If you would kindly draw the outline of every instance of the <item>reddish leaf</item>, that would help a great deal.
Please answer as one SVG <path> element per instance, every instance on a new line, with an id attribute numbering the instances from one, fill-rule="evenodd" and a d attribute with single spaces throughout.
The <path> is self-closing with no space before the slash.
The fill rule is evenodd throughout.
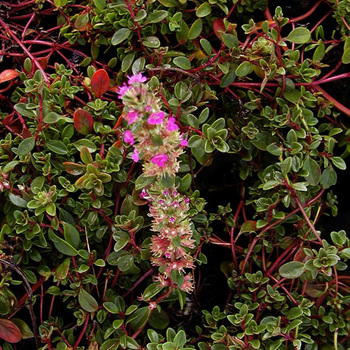
<path id="1" fill-rule="evenodd" d="M 23 139 L 30 137 L 31 137 L 33 136 L 30 131 L 29 129 L 25 128 L 23 128 L 22 133 Z"/>
<path id="2" fill-rule="evenodd" d="M 14 116 L 13 112 L 12 114 L 8 115 L 3 119 L 2 123 L 4 126 L 8 126 L 11 130 L 11 132 L 20 133 L 21 133 L 22 127 L 22 125 L 18 117 L 14 117 Z"/>
<path id="3" fill-rule="evenodd" d="M 0 83 L 1 83 L 12 80 L 13 79 L 17 77 L 20 73 L 13 69 L 7 69 L 0 73 Z"/>
<path id="4" fill-rule="evenodd" d="M 98 69 L 93 75 L 91 79 L 91 88 L 92 90 L 95 94 L 97 98 L 101 97 L 108 89 L 110 84 L 109 77 L 107 73 L 104 69 Z"/>
<path id="5" fill-rule="evenodd" d="M 77 131 L 82 135 L 86 135 L 92 132 L 93 130 L 93 124 L 94 122 L 92 117 L 89 112 L 83 109 L 80 108 L 75 111 L 73 116 L 74 120 L 74 126 Z"/>
<path id="6" fill-rule="evenodd" d="M 86 170 L 86 166 L 84 165 L 71 162 L 63 162 L 63 165 L 66 172 L 72 175 L 79 175 L 83 174 Z"/>
<path id="7" fill-rule="evenodd" d="M 42 68 L 44 69 L 47 68 L 48 63 L 49 61 L 49 57 L 50 59 L 51 54 L 47 54 L 49 55 L 42 57 L 38 57 L 37 60 Z"/>
<path id="8" fill-rule="evenodd" d="M 5 319 L 0 319 L 0 338 L 1 338 L 10 343 L 15 343 L 19 342 L 22 338 L 22 335 L 19 329 L 12 321 Z"/>
<path id="9" fill-rule="evenodd" d="M 222 18 L 217 18 L 213 23 L 213 28 L 216 36 L 221 40 L 221 36 L 226 30 L 225 25 Z"/>

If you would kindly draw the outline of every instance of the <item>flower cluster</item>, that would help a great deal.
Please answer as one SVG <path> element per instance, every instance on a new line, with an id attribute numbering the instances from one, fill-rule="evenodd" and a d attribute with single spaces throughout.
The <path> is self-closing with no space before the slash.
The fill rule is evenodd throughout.
<path id="1" fill-rule="evenodd" d="M 124 142 L 134 147 L 131 157 L 135 162 L 143 160 L 143 176 L 156 176 L 156 180 L 153 184 L 142 190 L 140 196 L 144 199 L 148 200 L 150 209 L 149 214 L 152 218 L 152 231 L 158 234 L 152 236 L 151 241 L 152 263 L 159 268 L 160 273 L 156 279 L 163 286 L 169 285 L 172 271 L 176 271 L 183 275 L 183 283 L 178 287 L 187 292 L 193 291 L 192 275 L 184 270 L 194 268 L 193 259 L 188 250 L 195 248 L 190 226 L 191 222 L 188 215 L 189 209 L 189 199 L 178 192 L 174 186 L 170 188 L 164 188 L 158 180 L 165 174 L 172 176 L 176 174 L 179 168 L 179 157 L 183 152 L 183 148 L 187 146 L 187 141 L 181 133 L 174 117 L 167 117 L 161 109 L 160 99 L 145 84 L 146 78 L 140 74 L 129 77 L 128 84 L 124 84 L 119 91 L 119 96 L 122 100 L 124 105 L 123 114 L 128 126 L 124 133 Z"/>
<path id="2" fill-rule="evenodd" d="M 128 84 L 123 84 L 119 90 L 119 96 L 122 100 L 124 104 L 124 118 L 128 124 L 128 128 L 124 134 L 124 142 L 134 146 L 134 151 L 131 158 L 136 162 L 142 159 L 143 163 L 143 174 L 146 176 L 160 176 L 166 173 L 170 175 L 176 174 L 179 168 L 179 163 L 178 158 L 183 152 L 183 148 L 187 146 L 187 141 L 181 133 L 174 117 L 168 118 L 160 108 L 160 99 L 151 92 L 145 83 L 146 79 L 141 73 L 128 78 Z"/>
<path id="3" fill-rule="evenodd" d="M 194 241 L 192 238 L 192 232 L 190 226 L 191 222 L 188 216 L 189 206 L 189 199 L 177 191 L 175 187 L 164 189 L 160 186 L 156 184 L 148 190 L 143 190 L 141 197 L 147 199 L 150 203 L 150 210 L 149 215 L 153 218 L 151 230 L 159 234 L 152 237 L 151 250 L 153 255 L 152 262 L 153 264 L 162 268 L 162 274 L 157 278 L 163 286 L 169 283 L 168 279 L 173 270 L 178 271 L 184 275 L 185 279 L 180 289 L 189 292 L 192 290 L 192 281 L 191 274 L 185 275 L 185 269 L 194 268 L 193 258 L 187 251 L 194 248 Z"/>

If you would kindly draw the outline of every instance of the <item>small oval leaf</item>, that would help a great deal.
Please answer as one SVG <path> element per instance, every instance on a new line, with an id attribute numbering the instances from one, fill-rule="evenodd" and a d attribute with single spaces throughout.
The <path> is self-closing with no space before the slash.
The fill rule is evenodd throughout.
<path id="1" fill-rule="evenodd" d="M 299 261 L 291 261 L 281 266 L 279 270 L 279 274 L 283 277 L 289 279 L 294 279 L 299 277 L 303 274 L 305 269 L 304 267 L 304 263 L 303 263 Z"/>
<path id="2" fill-rule="evenodd" d="M 299 27 L 297 28 L 296 28 L 290 32 L 286 39 L 291 42 L 298 44 L 303 44 L 309 41 L 311 37 L 311 33 L 310 32 L 307 28 L 303 27 Z"/>
<path id="3" fill-rule="evenodd" d="M 74 120 L 74 126 L 77 131 L 82 135 L 86 135 L 92 132 L 93 130 L 93 124 L 94 122 L 92 117 L 89 112 L 83 109 L 80 108 L 75 111 L 73 116 Z"/>
<path id="4" fill-rule="evenodd" d="M 95 94 L 97 98 L 99 98 L 108 90 L 110 83 L 109 77 L 107 72 L 103 69 L 98 69 L 93 75 L 91 79 L 91 88 L 92 90 Z"/>

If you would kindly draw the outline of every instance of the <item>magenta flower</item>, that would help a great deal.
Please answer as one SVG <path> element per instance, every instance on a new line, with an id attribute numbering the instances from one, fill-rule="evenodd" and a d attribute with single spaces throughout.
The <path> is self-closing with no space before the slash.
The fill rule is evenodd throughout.
<path id="1" fill-rule="evenodd" d="M 128 122 L 129 126 L 130 125 L 138 118 L 138 114 L 137 111 L 132 110 L 130 111 L 129 111 L 127 115 L 126 114 L 125 118 Z"/>
<path id="2" fill-rule="evenodd" d="M 175 123 L 175 118 L 169 118 L 167 123 L 166 126 L 167 130 L 170 131 L 174 131 L 178 129 L 178 127 Z"/>
<path id="3" fill-rule="evenodd" d="M 180 143 L 180 144 L 182 147 L 186 147 L 188 145 L 188 141 L 186 140 L 182 140 Z"/>
<path id="4" fill-rule="evenodd" d="M 135 147 L 134 150 L 134 151 L 131 157 L 134 162 L 138 162 L 139 160 L 139 153 Z"/>
<path id="5" fill-rule="evenodd" d="M 140 198 L 143 199 L 148 195 L 147 191 L 144 189 L 142 189 L 141 193 L 139 195 Z"/>
<path id="6" fill-rule="evenodd" d="M 129 85 L 128 87 L 125 83 L 119 88 L 119 91 L 118 98 L 122 98 L 126 93 L 129 89 Z"/>
<path id="7" fill-rule="evenodd" d="M 152 125 L 161 124 L 163 122 L 164 116 L 165 116 L 163 111 L 158 112 L 152 113 L 148 119 L 148 123 Z"/>
<path id="8" fill-rule="evenodd" d="M 131 131 L 130 130 L 126 130 L 124 134 L 124 141 L 127 143 L 132 144 L 130 145 L 134 144 L 134 137 Z"/>
<path id="9" fill-rule="evenodd" d="M 132 76 L 128 76 L 128 84 L 131 84 L 129 85 L 136 83 L 136 82 L 141 83 L 145 82 L 148 79 L 145 77 L 140 73 L 137 74 Z"/>
<path id="10" fill-rule="evenodd" d="M 163 167 L 167 161 L 168 159 L 167 155 L 165 154 L 158 154 L 151 159 L 152 163 L 158 166 L 159 167 Z"/>

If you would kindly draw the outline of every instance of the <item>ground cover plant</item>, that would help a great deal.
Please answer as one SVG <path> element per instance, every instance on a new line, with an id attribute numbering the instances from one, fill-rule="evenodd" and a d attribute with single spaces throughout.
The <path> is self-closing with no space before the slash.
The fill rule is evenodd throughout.
<path id="1" fill-rule="evenodd" d="M 349 126 L 350 108 L 348 99 L 350 51 L 350 5 L 348 0 L 289 1 L 263 0 L 85 0 L 9 0 L 0 2 L 0 204 L 1 226 L 0 336 L 2 349 L 174 350 L 303 349 L 350 349 L 350 279 L 347 263 L 350 257 L 350 241 L 347 235 L 346 163 L 350 152 Z"/>

